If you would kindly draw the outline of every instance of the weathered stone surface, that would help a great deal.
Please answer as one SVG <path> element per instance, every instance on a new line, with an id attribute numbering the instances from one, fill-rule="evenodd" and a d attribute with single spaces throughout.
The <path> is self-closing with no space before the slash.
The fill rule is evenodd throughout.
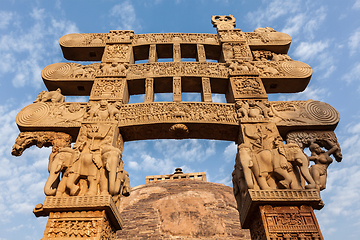
<path id="1" fill-rule="evenodd" d="M 121 198 L 120 209 L 120 213 L 123 219 L 123 229 L 117 232 L 117 239 L 226 239 L 250 239 L 248 230 L 241 229 L 235 200 L 231 188 L 220 184 L 185 179 L 181 180 L 162 181 L 157 183 L 143 185 L 133 188 L 130 196 Z"/>

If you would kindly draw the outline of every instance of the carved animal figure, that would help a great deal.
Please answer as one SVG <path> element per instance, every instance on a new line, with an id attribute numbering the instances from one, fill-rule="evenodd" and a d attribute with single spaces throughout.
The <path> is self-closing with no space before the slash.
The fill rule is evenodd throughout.
<path id="1" fill-rule="evenodd" d="M 81 78 L 86 76 L 86 72 L 83 68 L 79 67 L 77 67 L 73 69 L 72 77 L 73 76 L 75 78 Z"/>
<path id="2" fill-rule="evenodd" d="M 81 178 L 86 179 L 89 187 L 86 195 L 97 195 L 97 188 L 100 181 L 100 170 L 103 166 L 100 158 L 100 154 L 95 152 L 93 153 L 88 151 L 88 149 L 84 147 L 86 145 L 86 141 L 77 147 L 78 155 L 73 161 L 68 173 L 68 178 L 66 182 L 66 186 L 70 191 L 70 196 L 74 196 L 78 195 L 81 189 L 77 184 Z"/>
<path id="3" fill-rule="evenodd" d="M 118 116 L 120 112 L 119 109 L 120 111 L 121 106 L 121 102 L 116 102 L 112 104 L 109 104 L 108 106 L 108 110 L 110 117 L 111 120 L 115 119 L 116 121 L 119 116 Z"/>
<path id="4" fill-rule="evenodd" d="M 73 161 L 76 154 L 75 150 L 69 147 L 65 147 L 60 149 L 58 153 L 54 156 L 53 160 L 49 166 L 49 176 L 45 184 L 44 191 L 45 195 L 50 196 L 52 196 L 57 195 L 57 196 L 61 195 L 65 192 L 66 182 L 66 177 L 64 177 L 65 170 L 66 172 Z M 63 177 L 59 184 L 60 173 L 63 173 Z"/>
<path id="5" fill-rule="evenodd" d="M 240 161 L 244 171 L 245 179 L 250 189 L 254 187 L 254 184 L 252 178 L 252 174 L 253 174 L 261 190 L 267 190 L 272 189 L 266 181 L 272 176 L 270 175 L 274 175 L 278 181 L 279 185 L 283 188 L 289 188 L 292 181 L 291 177 L 287 171 L 287 163 L 286 159 L 282 158 L 276 151 L 270 150 L 263 150 L 257 153 L 253 153 L 250 148 L 244 146 L 244 145 L 240 147 L 239 152 Z"/>
<path id="6" fill-rule="evenodd" d="M 34 102 L 34 103 L 41 102 L 48 102 L 50 101 L 56 103 L 61 103 L 65 101 L 65 97 L 61 94 L 61 89 L 59 88 L 55 91 L 51 91 L 47 92 L 45 91 L 41 91 L 37 97 L 37 98 Z"/>
<path id="7" fill-rule="evenodd" d="M 120 175 L 118 177 L 118 168 L 121 164 L 121 162 L 123 167 L 123 163 L 121 158 L 122 156 L 121 151 L 117 148 L 109 145 L 105 145 L 101 151 L 101 155 L 102 161 L 104 166 L 105 174 L 106 175 L 102 174 L 101 178 L 101 184 L 104 186 L 108 186 L 108 193 L 113 196 L 119 194 L 120 189 L 117 185 L 116 181 L 121 181 L 117 179 Z M 106 189 L 101 189 L 101 194 L 107 193 Z M 104 176 L 106 176 L 105 180 Z"/>

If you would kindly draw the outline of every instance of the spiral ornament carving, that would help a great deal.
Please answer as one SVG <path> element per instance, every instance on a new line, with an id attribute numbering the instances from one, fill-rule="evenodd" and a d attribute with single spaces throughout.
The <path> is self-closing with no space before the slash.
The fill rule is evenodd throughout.
<path id="1" fill-rule="evenodd" d="M 73 66 L 79 64 L 71 63 L 57 63 L 49 65 L 42 70 L 42 77 L 45 79 L 61 79 L 69 77 L 73 70 Z"/>
<path id="2" fill-rule="evenodd" d="M 18 125 L 27 126 L 33 125 L 38 122 L 45 118 L 48 114 L 50 110 L 48 104 L 47 104 L 40 102 L 39 103 L 35 103 L 27 106 L 21 110 L 18 114 L 16 118 L 16 121 Z"/>
<path id="3" fill-rule="evenodd" d="M 83 45 L 82 43 L 86 40 L 84 34 L 78 34 L 74 33 L 72 34 L 68 34 L 64 36 L 59 39 L 59 44 L 62 46 L 67 47 L 71 47 Z"/>
<path id="4" fill-rule="evenodd" d="M 309 113 L 311 117 L 320 122 L 326 124 L 334 124 L 338 122 L 340 118 L 339 113 L 336 111 L 337 110 L 328 104 L 322 102 L 316 101 L 311 101 L 306 104 L 305 108 L 307 112 L 308 113 Z"/>
<path id="5" fill-rule="evenodd" d="M 284 61 L 281 66 L 287 74 L 297 77 L 302 78 L 308 77 L 312 75 L 312 70 L 310 66 L 302 62 L 296 61 Z"/>

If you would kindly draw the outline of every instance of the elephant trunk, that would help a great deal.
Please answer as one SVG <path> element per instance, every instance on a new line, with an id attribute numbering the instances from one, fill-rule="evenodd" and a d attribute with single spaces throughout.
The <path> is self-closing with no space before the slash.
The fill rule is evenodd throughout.
<path id="1" fill-rule="evenodd" d="M 55 196 L 57 188 L 53 188 L 55 184 L 53 183 L 58 183 L 59 181 L 59 174 L 51 174 L 51 172 L 45 184 L 44 188 L 44 192 L 46 196 Z"/>
<path id="2" fill-rule="evenodd" d="M 116 179 L 117 181 L 116 177 L 117 173 L 116 168 L 117 170 L 116 166 L 115 169 L 111 171 L 109 171 L 109 191 L 110 195 L 116 195 L 118 194 L 116 190 Z"/>

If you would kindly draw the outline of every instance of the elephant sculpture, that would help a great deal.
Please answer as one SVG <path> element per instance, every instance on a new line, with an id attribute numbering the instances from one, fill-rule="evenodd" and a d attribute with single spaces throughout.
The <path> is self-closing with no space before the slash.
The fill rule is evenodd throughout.
<path id="1" fill-rule="evenodd" d="M 98 187 L 100 180 L 101 169 L 103 166 L 101 159 L 100 152 L 90 152 L 87 147 L 85 149 L 86 141 L 77 146 L 73 146 L 78 153 L 78 157 L 74 158 L 71 166 L 68 172 L 68 178 L 66 182 L 66 186 L 70 191 L 70 196 L 74 196 L 78 195 L 81 189 L 78 183 L 80 179 L 86 179 L 88 187 L 86 195 L 97 195 Z"/>
<path id="2" fill-rule="evenodd" d="M 76 152 L 75 150 L 69 147 L 65 147 L 60 149 L 58 153 L 54 156 L 52 161 L 49 166 L 49 176 L 45 184 L 44 191 L 45 195 L 50 196 L 54 196 L 54 195 L 58 196 L 65 192 L 66 185 L 66 176 L 65 172 L 67 172 L 72 162 Z M 63 177 L 59 183 L 60 173 L 63 173 Z"/>
<path id="3" fill-rule="evenodd" d="M 117 148 L 110 145 L 107 145 L 103 147 L 101 151 L 101 155 L 102 161 L 104 165 L 103 173 L 101 175 L 101 186 L 104 186 L 104 188 L 100 190 L 102 194 L 108 193 L 113 196 L 118 194 L 118 188 L 116 187 L 118 179 L 120 175 L 118 172 L 119 166 L 123 166 L 122 155 L 121 151 Z"/>
<path id="4" fill-rule="evenodd" d="M 121 195 L 128 196 L 130 195 L 131 188 L 130 185 L 129 175 L 123 168 L 123 164 L 120 164 L 120 165 L 118 168 L 115 184 L 115 195 L 113 195 L 113 199 L 117 207 L 119 207 L 120 199 Z"/>
<path id="5" fill-rule="evenodd" d="M 299 183 L 299 179 L 295 175 L 293 169 L 297 167 L 304 178 L 309 184 L 304 188 L 315 188 L 315 183 L 309 172 L 309 161 L 307 157 L 303 152 L 300 147 L 295 144 L 283 144 L 282 139 L 280 138 L 274 141 L 275 149 L 262 150 L 258 152 L 252 152 L 251 148 L 242 143 L 238 148 L 239 156 L 243 171 L 245 180 L 249 189 L 255 189 L 254 177 L 261 190 L 266 190 L 273 189 L 278 187 L 283 188 L 300 189 L 302 188 Z M 279 182 L 275 183 L 269 180 L 274 178 Z"/>

